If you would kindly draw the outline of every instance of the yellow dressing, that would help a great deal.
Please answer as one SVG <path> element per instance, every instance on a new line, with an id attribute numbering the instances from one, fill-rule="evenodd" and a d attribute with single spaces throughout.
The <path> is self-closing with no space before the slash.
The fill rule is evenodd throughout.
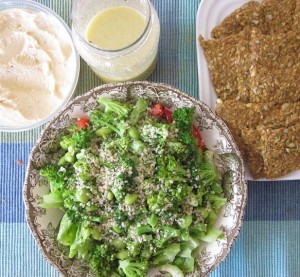
<path id="1" fill-rule="evenodd" d="M 107 50 L 116 50 L 121 49 L 127 47 L 136 41 L 141 36 L 145 29 L 146 25 L 146 20 L 144 15 L 138 11 L 136 9 L 124 6 L 117 6 L 105 10 L 100 12 L 93 17 L 89 24 L 87 28 L 86 35 L 86 39 L 93 44 L 97 45 L 99 48 Z"/>

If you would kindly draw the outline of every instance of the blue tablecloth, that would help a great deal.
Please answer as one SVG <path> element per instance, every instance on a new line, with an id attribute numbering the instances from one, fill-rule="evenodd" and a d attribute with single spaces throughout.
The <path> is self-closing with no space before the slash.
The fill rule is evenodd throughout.
<path id="1" fill-rule="evenodd" d="M 249 195 L 244 224 L 240 234 L 226 260 L 215 270 L 211 273 L 210 277 L 300 277 L 300 201 L 300 180 L 293 181 L 269 182 L 248 182 Z M 41 277 L 60 276 L 57 272 L 43 259 L 25 222 L 24 209 L 22 198 L 22 190 L 29 153 L 42 128 L 31 131 L 10 134 L 0 132 L 0 248 L 0 277 L 22 276 L 27 277 Z M 151 81 L 162 82 L 173 85 L 195 97 L 198 97 L 198 87 L 195 33 L 195 21 L 199 0 L 151 0 L 159 15 L 161 26 L 161 35 L 158 64 L 156 69 L 150 78 Z M 82 60 L 80 78 L 76 94 L 79 95 L 102 83 Z M 70 18 L 71 0 L 38 0 L 42 3 L 56 11 L 70 26 Z M 23 161 L 22 165 L 17 164 L 18 160 Z"/>

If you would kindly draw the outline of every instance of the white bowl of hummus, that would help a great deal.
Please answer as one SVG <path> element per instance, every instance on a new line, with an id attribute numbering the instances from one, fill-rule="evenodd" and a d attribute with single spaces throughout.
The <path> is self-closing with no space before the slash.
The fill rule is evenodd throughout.
<path id="1" fill-rule="evenodd" d="M 73 43 L 69 27 L 55 12 L 41 4 L 31 1 L 4 1 L 0 1 L 0 131 L 13 132 L 33 129 L 47 122 L 62 109 L 72 96 L 76 88 L 79 75 L 80 63 L 79 56 L 76 51 Z"/>

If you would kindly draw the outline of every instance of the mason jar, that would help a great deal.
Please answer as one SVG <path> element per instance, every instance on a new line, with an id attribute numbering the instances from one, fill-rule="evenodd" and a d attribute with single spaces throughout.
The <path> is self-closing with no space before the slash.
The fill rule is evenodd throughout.
<path id="1" fill-rule="evenodd" d="M 142 80 L 148 78 L 156 66 L 158 48 L 160 33 L 160 28 L 159 19 L 156 11 L 149 0 L 74 0 L 72 8 L 72 35 L 75 46 L 80 55 L 97 75 L 105 82 L 116 82 L 132 80 Z"/>

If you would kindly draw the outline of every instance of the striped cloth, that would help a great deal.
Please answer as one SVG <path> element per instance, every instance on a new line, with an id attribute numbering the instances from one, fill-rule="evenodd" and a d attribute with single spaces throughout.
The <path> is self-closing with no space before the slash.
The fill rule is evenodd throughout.
<path id="1" fill-rule="evenodd" d="M 249 195 L 244 224 L 240 234 L 227 258 L 210 276 L 215 277 L 300 277 L 300 180 L 293 181 L 269 182 L 249 182 Z M 0 133 L 0 273 L 0 277 L 13 277 L 17 276 L 32 277 L 53 277 L 59 275 L 42 257 L 26 224 L 24 214 L 24 206 L 22 200 L 22 189 L 29 153 L 42 128 L 38 128 L 31 131 L 16 133 Z M 167 83 L 173 85 L 195 97 L 198 97 L 198 87 L 195 33 L 195 21 L 199 0 L 151 0 L 160 16 L 161 30 L 161 35 L 158 64 L 156 69 L 150 78 L 151 81 Z M 76 94 L 79 95 L 102 83 L 82 60 L 80 77 Z M 70 25 L 70 18 L 71 0 L 39 0 L 37 1 L 53 9 Z M 17 160 L 23 161 L 23 165 L 18 165 Z"/>

